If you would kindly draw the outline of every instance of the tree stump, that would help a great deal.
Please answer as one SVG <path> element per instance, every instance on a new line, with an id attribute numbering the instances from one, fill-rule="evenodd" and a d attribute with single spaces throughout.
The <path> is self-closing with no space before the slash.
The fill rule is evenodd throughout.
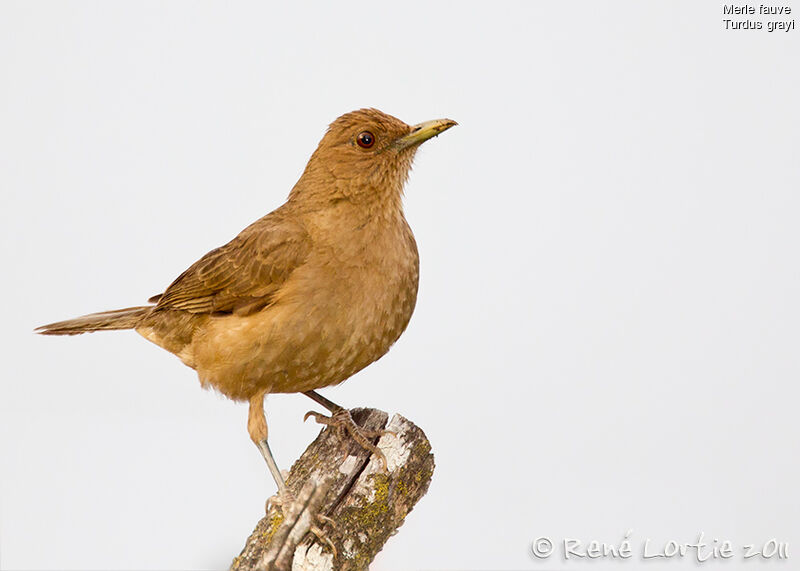
<path id="1" fill-rule="evenodd" d="M 395 415 L 387 425 L 388 414 L 380 410 L 359 408 L 350 411 L 354 421 L 365 429 L 374 430 L 384 429 L 393 432 L 374 439 L 387 461 L 388 473 L 384 471 L 381 459 L 358 445 L 349 435 L 341 436 L 335 429 L 325 428 L 292 467 L 285 483 L 296 499 L 289 507 L 271 504 L 265 517 L 259 521 L 241 553 L 232 563 L 229 571 L 316 570 L 365 570 L 390 537 L 394 535 L 416 503 L 427 491 L 435 466 L 430 444 L 421 429 L 400 415 Z"/>

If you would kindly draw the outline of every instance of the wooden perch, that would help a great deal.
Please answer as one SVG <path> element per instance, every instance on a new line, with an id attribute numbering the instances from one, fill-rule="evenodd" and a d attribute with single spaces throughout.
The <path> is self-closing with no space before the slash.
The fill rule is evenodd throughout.
<path id="1" fill-rule="evenodd" d="M 359 408 L 350 411 L 355 422 L 364 428 L 371 430 L 385 429 L 394 433 L 373 440 L 386 457 L 388 473 L 384 472 L 380 458 L 361 447 L 347 434 L 342 439 L 335 429 L 325 428 L 292 467 L 285 484 L 297 499 L 290 505 L 283 507 L 272 504 L 264 518 L 260 520 L 241 553 L 232 563 L 229 571 L 316 570 L 365 570 L 388 539 L 402 524 L 406 516 L 427 490 L 433 473 L 434 461 L 430 444 L 421 429 L 400 415 L 395 415 L 387 425 L 388 415 L 383 411 Z"/>

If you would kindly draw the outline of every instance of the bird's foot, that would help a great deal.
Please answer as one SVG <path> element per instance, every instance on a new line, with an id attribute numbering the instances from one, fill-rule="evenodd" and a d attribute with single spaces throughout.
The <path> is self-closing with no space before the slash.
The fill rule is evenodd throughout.
<path id="1" fill-rule="evenodd" d="M 384 453 L 374 444 L 368 439 L 380 437 L 386 434 L 397 435 L 393 432 L 388 430 L 374 430 L 361 427 L 355 423 L 348 409 L 341 408 L 332 413 L 331 416 L 326 416 L 320 413 L 313 411 L 307 412 L 304 417 L 304 421 L 311 417 L 313 417 L 317 423 L 335 428 L 338 436 L 343 442 L 345 431 L 364 449 L 377 456 L 381 462 L 384 473 L 388 473 L 388 464 Z"/>
<path id="2" fill-rule="evenodd" d="M 335 520 L 324 514 L 316 514 L 315 517 L 319 525 L 311 524 L 309 531 L 318 539 L 320 543 L 328 547 L 335 558 L 339 556 L 335 545 L 323 528 L 327 523 L 334 530 L 338 529 L 338 525 Z M 284 487 L 268 499 L 265 506 L 267 514 L 269 514 L 270 508 L 274 506 L 279 507 L 286 515 L 288 508 L 298 500 L 286 487 Z"/>
<path id="3" fill-rule="evenodd" d="M 288 509 L 288 507 L 296 501 L 296 497 L 294 495 L 286 486 L 278 490 L 277 493 L 267 499 L 265 506 L 265 510 L 268 514 L 271 507 L 274 506 L 280 507 L 284 512 Z"/>
<path id="4" fill-rule="evenodd" d="M 335 559 L 338 555 L 338 552 L 333 542 L 330 538 L 324 531 L 324 530 L 317 526 L 312 524 L 309 531 L 322 543 L 329 547 Z M 335 528 L 335 522 L 330 518 L 322 514 L 317 514 L 317 517 L 323 525 L 326 523 L 330 523 Z"/>

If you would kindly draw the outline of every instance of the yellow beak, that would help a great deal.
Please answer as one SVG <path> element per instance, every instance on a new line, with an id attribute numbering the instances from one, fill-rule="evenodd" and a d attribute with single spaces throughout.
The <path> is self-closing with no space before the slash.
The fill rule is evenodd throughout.
<path id="1" fill-rule="evenodd" d="M 454 121 L 449 119 L 437 119 L 418 124 L 412 127 L 412 131 L 408 134 L 398 139 L 395 144 L 398 149 L 402 149 L 419 144 L 431 138 L 458 124 Z"/>

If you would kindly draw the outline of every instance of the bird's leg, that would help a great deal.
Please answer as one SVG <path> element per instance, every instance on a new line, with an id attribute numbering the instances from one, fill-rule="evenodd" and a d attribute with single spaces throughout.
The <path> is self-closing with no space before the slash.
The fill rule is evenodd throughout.
<path id="1" fill-rule="evenodd" d="M 303 393 L 310 398 L 330 411 L 330 416 L 323 415 L 314 411 L 310 411 L 305 414 L 304 420 L 312 417 L 320 424 L 335 427 L 338 434 L 342 439 L 345 431 L 364 449 L 376 455 L 382 463 L 384 473 L 388 471 L 388 464 L 384 453 L 368 439 L 378 437 L 388 434 L 396 434 L 391 431 L 385 430 L 374 430 L 366 429 L 357 425 L 348 410 L 332 402 L 315 391 L 311 390 Z"/>
<path id="2" fill-rule="evenodd" d="M 260 392 L 252 397 L 249 402 L 248 423 L 248 431 L 252 441 L 256 444 L 265 460 L 269 470 L 277 485 L 278 491 L 278 502 L 287 507 L 293 500 L 293 496 L 286 486 L 283 477 L 271 452 L 267 439 L 268 433 L 264 410 L 264 392 Z"/>

